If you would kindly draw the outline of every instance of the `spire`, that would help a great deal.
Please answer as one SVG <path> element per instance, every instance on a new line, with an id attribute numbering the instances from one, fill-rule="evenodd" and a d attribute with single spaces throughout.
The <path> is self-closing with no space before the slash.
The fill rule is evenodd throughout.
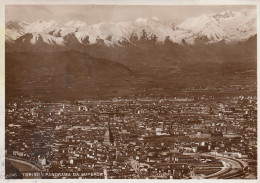
<path id="1" fill-rule="evenodd" d="M 110 128 L 110 124 L 108 121 L 108 129 L 105 134 L 104 139 L 104 143 L 102 144 L 107 145 L 113 145 L 114 143 L 114 138 Z"/>

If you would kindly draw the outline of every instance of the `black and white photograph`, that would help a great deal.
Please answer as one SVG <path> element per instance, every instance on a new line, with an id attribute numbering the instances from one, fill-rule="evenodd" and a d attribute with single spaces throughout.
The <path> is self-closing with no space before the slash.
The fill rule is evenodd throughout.
<path id="1" fill-rule="evenodd" d="M 237 179 L 257 180 L 257 32 L 258 4 L 205 5 L 201 4 L 177 5 L 131 4 L 74 4 L 71 0 L 69 4 L 5 4 L 4 32 L 5 38 L 5 61 L 4 148 L 4 179 L 183 179 Z"/>

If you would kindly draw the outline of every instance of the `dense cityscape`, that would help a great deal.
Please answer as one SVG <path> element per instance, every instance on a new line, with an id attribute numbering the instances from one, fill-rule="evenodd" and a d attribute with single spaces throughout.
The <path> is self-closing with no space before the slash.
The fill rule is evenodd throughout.
<path id="1" fill-rule="evenodd" d="M 189 94 L 175 97 L 130 96 L 126 98 L 116 97 L 108 99 L 87 99 L 76 101 L 63 101 L 55 103 L 44 102 L 38 99 L 30 99 L 21 97 L 12 102 L 6 104 L 6 158 L 12 160 L 21 160 L 35 166 L 34 171 L 23 173 L 22 178 L 33 178 L 37 177 L 46 178 L 112 178 L 128 179 L 130 178 L 169 179 L 210 178 L 257 178 L 257 134 L 256 130 L 257 124 L 257 99 L 255 95 L 223 95 L 219 96 L 204 94 L 193 96 Z"/>
<path id="2" fill-rule="evenodd" d="M 106 5 L 88 3 L 84 4 L 70 3 L 58 6 L 51 4 L 34 5 L 30 4 L 16 5 L 12 3 L 5 7 L 5 111 L 5 163 L 5 179 L 228 179 L 257 179 L 257 83 L 257 13 L 258 3 L 243 3 L 239 5 L 233 2 L 228 5 L 200 3 L 176 4 L 172 2 L 151 5 L 110 3 Z"/>

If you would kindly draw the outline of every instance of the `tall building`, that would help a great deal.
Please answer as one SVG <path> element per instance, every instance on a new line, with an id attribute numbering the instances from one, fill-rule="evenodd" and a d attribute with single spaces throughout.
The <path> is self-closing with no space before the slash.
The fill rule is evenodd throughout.
<path id="1" fill-rule="evenodd" d="M 104 139 L 104 140 L 103 144 L 106 145 L 114 145 L 114 138 L 110 128 L 110 124 L 108 121 L 108 129 L 105 134 Z"/>

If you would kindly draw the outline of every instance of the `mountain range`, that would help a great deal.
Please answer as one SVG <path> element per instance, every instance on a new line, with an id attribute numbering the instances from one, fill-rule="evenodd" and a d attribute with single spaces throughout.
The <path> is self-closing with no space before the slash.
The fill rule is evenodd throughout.
<path id="1" fill-rule="evenodd" d="M 190 18 L 179 24 L 169 23 L 164 22 L 155 17 L 150 19 L 144 18 L 139 18 L 134 21 L 118 22 L 102 22 L 95 24 L 89 24 L 80 20 L 65 22 L 39 20 L 31 23 L 23 22 L 6 22 L 6 52 L 5 59 L 6 96 L 10 97 L 23 95 L 47 98 L 51 100 L 77 98 L 89 96 L 99 97 L 110 96 L 128 96 L 134 94 L 175 95 L 182 87 L 206 87 L 210 88 L 234 85 L 255 85 L 256 81 L 257 46 L 256 10 L 245 9 L 237 12 L 226 11 L 224 12 Z"/>
<path id="2" fill-rule="evenodd" d="M 255 35 L 256 35 L 256 10 L 248 9 L 244 9 L 237 12 L 228 11 L 207 15 L 204 14 L 200 16 L 191 18 L 186 20 L 180 24 L 176 25 L 173 23 L 166 23 L 155 17 L 150 19 L 144 18 L 139 18 L 134 21 L 116 22 L 103 22 L 92 24 L 78 20 L 66 22 L 66 23 L 53 20 L 47 21 L 40 20 L 31 23 L 23 22 L 16 22 L 10 21 L 6 23 L 6 44 L 8 49 L 11 48 L 18 50 L 38 50 L 42 48 L 53 50 L 65 50 L 69 48 L 89 45 L 122 46 L 137 46 L 140 41 L 149 40 L 157 44 L 164 44 L 167 40 L 173 43 L 184 45 L 210 44 L 222 41 L 228 44 L 244 41 Z"/>

